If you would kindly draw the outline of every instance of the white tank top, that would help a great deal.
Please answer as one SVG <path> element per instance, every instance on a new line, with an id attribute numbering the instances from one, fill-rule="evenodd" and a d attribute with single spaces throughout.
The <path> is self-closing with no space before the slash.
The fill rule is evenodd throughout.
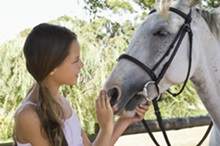
<path id="1" fill-rule="evenodd" d="M 72 114 L 70 118 L 63 120 L 63 124 L 64 126 L 63 131 L 68 144 L 68 146 L 83 146 L 83 143 L 81 135 L 81 126 L 76 113 L 72 107 L 70 105 L 71 111 L 72 109 Z M 17 141 L 16 140 L 17 145 L 20 146 L 33 146 L 29 143 L 25 143 L 25 144 L 20 143 Z M 36 104 L 31 102 L 26 102 L 26 104 L 31 104 L 36 106 Z"/>

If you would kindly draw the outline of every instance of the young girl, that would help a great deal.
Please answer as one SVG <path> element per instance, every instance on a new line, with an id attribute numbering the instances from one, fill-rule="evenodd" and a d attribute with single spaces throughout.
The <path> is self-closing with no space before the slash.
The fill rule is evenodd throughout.
<path id="1" fill-rule="evenodd" d="M 112 146 L 127 127 L 131 123 L 141 120 L 148 109 L 150 105 L 141 105 L 136 109 L 137 115 L 132 118 L 121 117 L 114 126 L 113 117 L 113 112 L 109 102 L 109 98 L 105 91 L 101 91 L 96 103 L 96 110 L 97 118 L 100 128 L 99 132 L 93 143 L 91 143 L 85 133 L 82 129 L 75 111 L 72 108 L 66 99 L 59 92 L 60 86 L 64 84 L 69 85 L 73 85 L 77 84 L 77 79 L 83 64 L 80 58 L 80 46 L 77 40 L 77 37 L 75 33 L 64 27 L 43 23 L 33 28 L 33 29 L 28 36 L 24 45 L 24 53 L 26 60 L 26 65 L 29 72 L 34 78 L 36 82 L 29 92 L 22 104 L 15 114 L 14 137 L 15 145 L 20 146 L 92 146 Z"/>

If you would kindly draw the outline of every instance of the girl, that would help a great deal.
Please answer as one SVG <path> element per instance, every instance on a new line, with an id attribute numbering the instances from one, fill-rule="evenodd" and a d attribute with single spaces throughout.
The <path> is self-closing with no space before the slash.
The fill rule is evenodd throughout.
<path id="1" fill-rule="evenodd" d="M 96 138 L 92 144 L 82 129 L 75 111 L 72 108 L 68 102 L 59 92 L 60 86 L 64 84 L 69 85 L 73 85 L 77 84 L 77 79 L 83 64 L 80 58 L 80 46 L 77 40 L 77 37 L 75 33 L 64 27 L 43 23 L 33 28 L 26 40 L 24 46 L 24 53 L 26 60 L 26 65 L 29 72 L 34 78 L 36 82 L 29 92 L 22 104 L 15 114 L 14 137 L 15 145 L 20 146 L 98 146 L 112 146 L 127 127 L 131 123 L 141 120 L 148 109 L 150 105 L 141 105 L 137 109 L 137 116 L 130 118 L 121 117 L 114 126 L 113 117 L 113 112 L 109 102 L 109 98 L 105 91 L 101 91 L 96 103 L 96 110 L 97 118 L 100 128 L 100 130 Z"/>

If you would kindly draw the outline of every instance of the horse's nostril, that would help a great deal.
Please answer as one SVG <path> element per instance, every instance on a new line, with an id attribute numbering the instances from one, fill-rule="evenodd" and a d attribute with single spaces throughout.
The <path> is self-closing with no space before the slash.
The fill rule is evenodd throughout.
<path id="1" fill-rule="evenodd" d="M 113 88 L 108 91 L 108 95 L 111 97 L 110 102 L 111 106 L 113 106 L 117 100 L 119 93 L 118 95 L 118 91 L 117 88 Z"/>

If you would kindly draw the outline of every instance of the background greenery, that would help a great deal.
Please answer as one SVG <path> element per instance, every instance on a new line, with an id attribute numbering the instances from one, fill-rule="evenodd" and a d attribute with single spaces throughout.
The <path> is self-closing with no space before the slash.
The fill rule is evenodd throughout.
<path id="1" fill-rule="evenodd" d="M 64 86 L 61 90 L 62 94 L 69 100 L 73 107 L 77 112 L 82 125 L 88 134 L 94 133 L 94 126 L 96 122 L 95 109 L 94 102 L 104 81 L 116 62 L 117 57 L 124 52 L 129 42 L 133 32 L 147 15 L 148 10 L 152 8 L 154 1 L 152 0 L 135 0 L 131 1 L 111 0 L 107 0 L 103 1 L 99 0 L 84 0 L 85 4 L 85 9 L 91 17 L 90 23 L 86 21 L 76 18 L 71 18 L 67 16 L 63 16 L 48 23 L 58 24 L 65 26 L 78 34 L 79 41 L 81 45 L 81 51 L 82 59 L 85 65 L 80 75 L 79 84 L 76 86 Z M 34 81 L 28 73 L 25 67 L 24 57 L 22 53 L 22 49 L 25 38 L 32 28 L 27 28 L 21 32 L 17 39 L 6 42 L 0 46 L 0 85 L 1 89 L 0 96 L 0 141 L 10 139 L 12 135 L 13 121 L 13 116 L 16 110 L 19 106 L 24 98 L 28 90 Z M 165 93 L 163 98 L 159 104 L 161 108 L 161 112 L 164 118 L 205 115 L 207 114 L 190 81 L 187 86 L 182 94 L 175 98 Z M 114 22 L 110 19 L 99 15 L 102 11 L 110 11 L 114 14 L 127 14 L 132 13 L 137 14 L 133 22 L 129 21 L 119 22 Z M 200 7 L 214 7 L 219 6 L 220 2 L 216 0 L 209 0 Z M 147 114 L 145 119 L 155 119 L 153 108 Z M 141 15 L 136 13 L 133 7 L 134 4 L 144 11 Z M 177 92 L 181 85 L 170 87 L 170 91 Z"/>

